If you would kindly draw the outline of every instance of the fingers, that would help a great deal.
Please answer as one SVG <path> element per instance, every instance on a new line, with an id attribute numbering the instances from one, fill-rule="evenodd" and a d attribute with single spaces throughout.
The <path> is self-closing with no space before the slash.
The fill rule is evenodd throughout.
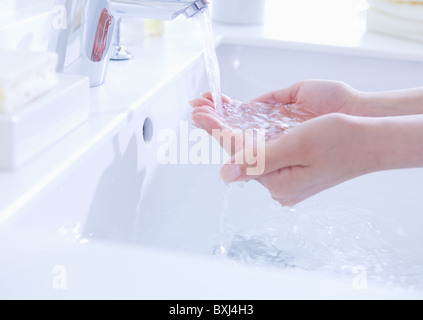
<path id="1" fill-rule="evenodd" d="M 206 130 L 208 134 L 212 136 L 224 149 L 230 156 L 236 153 L 240 150 L 244 148 L 244 141 L 242 133 L 236 130 L 234 130 L 222 122 L 215 112 L 208 107 L 200 107 L 195 110 L 192 117 L 195 125 L 199 128 Z"/>
<path id="2" fill-rule="evenodd" d="M 232 130 L 232 128 L 225 124 L 221 117 L 216 112 L 211 92 L 202 93 L 202 97 L 194 100 L 190 102 L 194 109 L 192 116 L 193 123 L 196 127 L 206 130 L 208 134 L 212 136 L 224 149 L 228 154 L 232 155 L 245 146 L 239 141 L 243 141 L 242 133 Z M 222 99 L 223 103 L 230 103 L 234 102 L 228 97 L 222 94 Z"/>
<path id="3" fill-rule="evenodd" d="M 226 182 L 246 181 L 258 178 L 285 168 L 296 167 L 307 167 L 307 149 L 298 137 L 294 131 L 287 134 L 282 135 L 278 138 L 267 142 L 264 146 L 259 147 L 259 143 L 247 144 L 245 148 L 240 150 L 232 157 L 231 161 L 223 166 L 221 170 L 221 176 Z"/>
<path id="4" fill-rule="evenodd" d="M 274 104 L 276 103 L 289 104 L 295 103 L 299 88 L 300 88 L 300 83 L 296 83 L 296 84 L 286 88 L 270 92 L 263 95 L 252 100 L 252 102 L 258 102 Z"/>
<path id="5" fill-rule="evenodd" d="M 297 167 L 291 167 L 282 169 L 256 179 L 261 184 L 268 190 L 272 198 L 283 206 L 287 206 L 292 207 L 317 193 L 317 190 L 315 189 L 310 176 L 311 173 L 309 168 Z"/>
<path id="6" fill-rule="evenodd" d="M 214 105 L 213 101 L 210 100 L 205 98 L 198 98 L 191 101 L 190 102 L 191 106 L 194 108 L 202 107 L 203 106 L 208 106 L 214 109 Z"/>
<path id="7" fill-rule="evenodd" d="M 269 192 L 272 198 L 284 206 L 294 206 L 316 193 L 310 187 L 309 180 L 304 179 L 307 175 L 308 168 L 298 167 L 290 167 L 281 169 L 254 179 L 256 181 L 265 187 Z"/>
<path id="8" fill-rule="evenodd" d="M 203 98 L 213 102 L 214 100 L 211 92 L 204 92 L 206 93 L 202 93 L 201 96 Z M 222 102 L 225 103 L 231 103 L 233 100 L 229 97 L 225 95 L 222 94 L 221 96 L 222 98 Z"/>
<path id="9" fill-rule="evenodd" d="M 206 130 L 211 136 L 214 130 L 226 130 L 224 129 L 230 130 L 230 128 L 221 121 L 219 117 L 218 117 L 213 109 L 210 109 L 210 107 L 205 106 L 197 108 L 193 113 L 192 118 L 193 122 L 198 128 Z"/>

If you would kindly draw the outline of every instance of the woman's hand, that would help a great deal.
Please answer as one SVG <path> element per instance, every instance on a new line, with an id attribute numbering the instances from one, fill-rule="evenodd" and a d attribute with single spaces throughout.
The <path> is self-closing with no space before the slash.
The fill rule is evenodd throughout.
<path id="1" fill-rule="evenodd" d="M 248 176 L 247 171 L 248 165 L 244 163 L 239 165 L 234 164 L 234 159 L 239 159 L 242 155 L 243 149 L 233 156 L 231 162 L 225 165 L 221 171 L 222 178 L 229 182 L 256 180 L 266 187 L 270 192 L 273 198 L 283 205 L 292 206 L 322 191 L 358 176 L 378 171 L 409 168 L 423 168 L 423 115 L 395 117 L 358 117 L 339 114 L 329 114 L 308 121 L 288 133 L 268 142 L 265 149 L 265 166 L 263 174 L 256 176 Z M 245 154 L 252 154 L 248 150 Z"/>
<path id="2" fill-rule="evenodd" d="M 331 113 L 338 113 L 352 114 L 361 100 L 360 92 L 341 82 L 320 80 L 307 80 L 295 84 L 290 87 L 271 92 L 251 101 L 269 104 L 291 104 L 307 113 L 307 119 Z M 194 108 L 192 119 L 198 127 L 205 129 L 211 136 L 214 129 L 218 129 L 227 134 L 232 128 L 217 114 L 211 92 L 206 92 L 201 97 L 190 102 Z M 239 103 L 226 96 L 222 96 L 223 105 L 234 102 Z M 230 155 L 239 150 L 235 149 L 226 150 Z"/>
<path id="3" fill-rule="evenodd" d="M 268 189 L 273 198 L 283 205 L 292 206 L 326 189 L 353 178 L 378 170 L 377 158 L 372 149 L 372 142 L 359 118 L 340 114 L 328 114 L 308 121 L 293 130 L 266 143 L 264 157 L 265 161 L 264 172 L 258 176 L 251 176 L 247 174 L 249 166 L 246 161 L 241 164 L 235 164 L 235 159 L 240 159 L 244 154 L 251 154 L 251 152 L 242 150 L 232 156 L 232 160 L 222 168 L 221 175 L 224 180 L 228 182 L 248 181 L 255 179 Z"/>
<path id="4" fill-rule="evenodd" d="M 289 87 L 282 89 L 270 92 L 251 101 L 272 104 L 293 104 L 302 109 L 306 110 L 311 114 L 318 116 L 331 113 L 341 113 L 353 115 L 358 115 L 358 109 L 363 102 L 364 96 L 363 92 L 358 91 L 344 83 L 335 81 L 315 80 L 305 80 L 297 83 Z M 190 103 L 194 108 L 194 118 L 200 121 L 208 121 L 201 118 L 200 114 L 213 116 L 219 118 L 215 111 L 215 107 L 211 93 L 207 92 L 200 98 L 194 100 Z M 223 103 L 229 103 L 234 101 L 226 96 L 222 96 Z M 205 126 L 206 131 L 210 126 Z"/>
<path id="5" fill-rule="evenodd" d="M 229 164 L 224 166 L 221 172 L 222 178 L 228 182 L 243 181 L 255 179 L 267 188 L 275 199 L 285 205 L 293 205 L 325 189 L 351 178 L 371 171 L 368 166 L 369 162 L 365 157 L 364 142 L 355 120 L 345 115 L 327 113 L 339 111 L 347 106 L 348 99 L 344 97 L 342 106 L 338 106 L 334 103 L 327 103 L 342 91 L 345 95 L 351 89 L 339 83 L 326 82 L 326 94 L 320 94 L 319 99 L 311 99 L 318 94 L 311 90 L 305 90 L 312 101 L 307 102 L 303 92 L 295 89 L 296 93 L 289 98 L 284 96 L 284 90 L 267 94 L 254 101 L 266 103 L 295 103 L 304 108 L 313 108 L 313 113 L 327 114 L 305 122 L 287 134 L 283 134 L 267 142 L 265 149 L 265 164 L 264 173 L 259 176 L 249 176 L 247 173 L 248 165 Z M 202 97 L 191 102 L 194 108 L 193 115 L 193 120 L 196 125 L 205 130 L 212 136 L 212 130 L 220 129 L 231 135 L 231 130 L 217 114 L 210 93 L 206 93 Z M 241 148 L 225 150 L 233 156 L 233 160 L 242 158 L 246 151 Z M 350 94 L 350 102 L 354 102 L 354 95 L 353 90 Z M 223 96 L 224 103 L 231 102 L 230 98 Z M 324 83 L 319 81 L 315 83 L 319 86 Z"/>
<path id="6" fill-rule="evenodd" d="M 342 82 L 321 80 L 306 80 L 297 83 L 289 87 L 271 92 L 253 100 L 258 102 L 295 104 L 317 115 L 317 116 L 332 113 L 342 113 L 350 115 L 372 117 L 379 117 L 413 115 L 423 114 L 423 87 L 413 88 L 401 90 L 380 92 L 366 92 L 357 90 Z"/>
<path id="7" fill-rule="evenodd" d="M 313 80 L 298 83 L 288 88 L 269 93 L 254 100 L 258 102 L 295 104 L 314 113 L 316 117 L 303 123 L 286 134 L 282 134 L 267 142 L 265 148 L 265 165 L 263 174 L 253 176 L 248 174 L 248 164 L 235 164 L 235 159 L 240 160 L 247 152 L 244 148 L 227 150 L 232 156 L 232 160 L 222 168 L 221 173 L 223 179 L 229 182 L 256 180 L 265 186 L 274 198 L 283 205 L 294 205 L 317 193 L 350 179 L 375 171 L 417 167 L 423 167 L 423 115 L 395 117 L 389 115 L 399 115 L 418 114 L 423 105 L 419 103 L 423 96 L 420 89 L 409 89 L 409 96 L 404 91 L 368 94 L 357 91 L 340 82 Z M 194 108 L 193 118 L 194 124 L 212 134 L 212 129 L 224 129 L 231 130 L 216 113 L 210 93 L 191 102 Z M 403 101 L 406 108 L 401 110 L 397 102 Z M 230 101 L 228 97 L 223 97 L 224 101 Z"/>
<path id="8" fill-rule="evenodd" d="M 294 104 L 318 116 L 331 113 L 342 113 L 352 115 L 358 115 L 358 110 L 362 102 L 363 96 L 362 92 L 355 89 L 342 82 L 321 80 L 306 80 L 297 83 L 289 87 L 274 91 L 252 100 L 256 102 L 271 103 Z"/>

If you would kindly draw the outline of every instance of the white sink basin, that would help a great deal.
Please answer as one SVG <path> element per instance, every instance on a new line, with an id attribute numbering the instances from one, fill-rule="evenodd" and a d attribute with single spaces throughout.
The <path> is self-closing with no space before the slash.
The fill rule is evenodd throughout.
<path id="1" fill-rule="evenodd" d="M 251 297 L 287 297 L 294 296 L 347 298 L 351 297 L 376 298 L 393 297 L 395 287 L 405 291 L 394 297 L 415 297 L 404 293 L 411 289 L 423 294 L 423 256 L 420 249 L 423 220 L 422 191 L 423 169 L 376 173 L 340 185 L 300 204 L 294 213 L 273 201 L 266 190 L 256 183 L 232 186 L 229 193 L 218 177 L 219 165 L 161 165 L 157 163 L 157 152 L 164 142 L 158 141 L 159 133 L 166 129 L 180 130 L 189 120 L 191 110 L 187 102 L 207 89 L 203 60 L 197 59 L 176 78 L 167 83 L 154 95 L 130 111 L 116 134 L 108 135 L 64 173 L 43 188 L 34 199 L 19 208 L 2 226 L 7 230 L 19 229 L 31 234 L 58 235 L 61 239 L 79 245 L 84 242 L 84 256 L 99 246 L 124 247 L 129 251 L 125 259 L 148 246 L 148 253 L 140 254 L 136 264 L 143 274 L 143 258 L 150 259 L 147 263 L 149 272 L 155 268 L 151 249 L 163 258 L 160 263 L 175 263 L 178 269 L 161 270 L 150 276 L 157 280 L 162 272 L 187 277 L 187 272 L 196 266 L 190 259 L 198 261 L 206 273 L 214 275 L 197 287 L 186 277 L 190 290 L 196 290 L 196 297 L 211 297 L 205 293 L 217 278 L 233 277 L 235 273 L 215 251 L 221 245 L 225 245 L 230 261 L 255 266 L 228 282 L 239 285 L 212 291 L 217 299 L 219 292 L 230 290 L 221 297 L 245 297 L 241 283 L 249 285 Z M 361 90 L 388 90 L 422 85 L 423 59 L 392 57 L 352 50 L 266 41 L 247 47 L 243 42 L 232 39 L 221 43 L 218 52 L 222 73 L 223 92 L 239 100 L 248 100 L 270 90 L 279 88 L 307 78 L 343 80 Z M 222 269 L 206 268 L 210 259 L 222 264 Z M 164 260 L 162 250 L 174 252 Z M 259 286 L 254 279 L 266 274 Z M 337 285 L 326 287 L 327 281 L 334 281 Z M 180 297 L 193 297 L 186 290 Z M 84 284 L 78 282 L 78 290 L 83 291 Z M 179 298 L 174 288 L 170 296 Z M 148 284 L 143 295 L 148 296 Z M 277 290 L 273 282 L 280 284 Z M 182 275 L 176 270 L 185 270 Z"/>
<path id="2" fill-rule="evenodd" d="M 274 41 L 260 41 L 254 46 L 245 44 L 244 41 L 234 39 L 228 43 L 224 42 L 218 50 L 220 66 L 222 73 L 222 82 L 223 90 L 229 95 L 237 97 L 241 100 L 247 100 L 258 96 L 270 89 L 278 89 L 306 79 L 326 79 L 343 81 L 360 90 L 371 91 L 403 89 L 423 85 L 419 75 L 422 70 L 423 57 L 416 55 L 396 55 L 359 49 Z"/>
<path id="3" fill-rule="evenodd" d="M 232 186 L 228 192 L 218 177 L 220 165 L 173 165 L 159 167 L 141 203 L 134 236 L 134 242 L 210 255 L 222 243 L 232 259 L 255 265 L 268 265 L 281 269 L 291 268 L 312 271 L 326 271 L 332 274 L 352 275 L 354 270 L 365 268 L 369 283 L 396 285 L 423 289 L 423 256 L 420 251 L 423 205 L 421 201 L 423 194 L 423 169 L 407 170 L 377 173 L 356 179 L 324 192 L 300 204 L 294 212 L 272 200 L 267 190 L 255 182 Z M 361 90 L 392 90 L 422 85 L 423 60 L 416 61 L 366 56 L 364 52 L 337 52 L 325 47 L 304 48 L 287 46 L 275 48 L 273 43 L 265 43 L 260 47 L 224 43 L 217 49 L 222 73 L 222 91 L 237 100 L 247 101 L 273 89 L 281 88 L 303 79 L 328 79 L 344 81 Z M 228 207 L 224 206 L 227 197 Z"/>

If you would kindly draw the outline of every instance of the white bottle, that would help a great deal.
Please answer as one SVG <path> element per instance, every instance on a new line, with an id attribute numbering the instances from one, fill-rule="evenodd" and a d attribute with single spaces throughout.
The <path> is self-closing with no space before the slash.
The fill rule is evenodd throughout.
<path id="1" fill-rule="evenodd" d="M 145 36 L 148 37 L 160 37 L 163 35 L 164 31 L 164 22 L 161 20 L 150 19 L 146 19 L 145 22 Z"/>

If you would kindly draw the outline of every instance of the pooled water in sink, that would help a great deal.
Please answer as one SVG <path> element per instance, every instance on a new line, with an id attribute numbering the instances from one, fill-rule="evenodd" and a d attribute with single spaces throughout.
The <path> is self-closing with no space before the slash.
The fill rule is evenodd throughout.
<path id="1" fill-rule="evenodd" d="M 219 224 L 219 243 L 213 250 L 213 255 L 242 263 L 265 266 L 274 266 L 278 268 L 293 267 L 289 262 L 294 259 L 291 254 L 279 250 L 273 242 L 274 238 L 268 236 L 270 234 L 262 234 L 258 236 L 251 236 L 248 232 L 245 234 L 234 234 L 228 221 L 230 217 L 229 206 L 231 186 L 222 180 L 221 182 L 222 188 L 222 209 Z"/>
<path id="2" fill-rule="evenodd" d="M 279 270 L 287 269 L 310 272 L 322 272 L 352 280 L 362 274 L 369 285 L 376 284 L 399 286 L 417 290 L 423 290 L 423 265 L 421 260 L 406 244 L 394 245 L 395 241 L 403 241 L 408 238 L 398 226 L 398 222 L 386 217 L 378 215 L 367 209 L 336 203 L 329 204 L 321 201 L 317 198 L 297 207 L 295 211 L 283 207 L 269 199 L 269 204 L 262 201 L 255 207 L 252 201 L 245 200 L 252 208 L 246 210 L 239 205 L 245 185 L 230 185 L 231 193 L 235 198 L 230 197 L 226 212 L 224 230 L 224 243 L 221 236 L 218 243 L 208 249 L 220 259 L 225 259 L 239 263 L 255 266 L 275 268 Z"/>
<path id="3" fill-rule="evenodd" d="M 410 230 L 406 222 L 413 214 L 406 215 L 407 211 L 415 213 L 418 218 L 421 212 L 410 206 L 403 212 L 388 191 L 393 187 L 392 194 L 398 194 L 402 188 L 388 185 L 383 175 L 377 175 L 345 187 L 312 198 L 298 205 L 295 211 L 283 207 L 271 198 L 267 190 L 255 181 L 244 184 L 224 185 L 218 175 L 220 165 L 161 166 L 142 200 L 137 224 L 134 229 L 137 243 L 207 256 L 220 260 L 227 260 L 242 264 L 311 273 L 318 272 L 353 280 L 359 270 L 364 270 L 369 284 L 388 284 L 423 290 L 423 258 L 420 253 L 420 231 L 416 224 L 416 230 Z M 359 184 L 371 190 L 371 203 L 369 193 L 365 191 L 349 199 L 349 195 Z M 403 198 L 413 200 L 408 195 Z M 383 185 L 375 189 L 378 183 Z"/>
<path id="4" fill-rule="evenodd" d="M 271 244 L 268 239 L 262 239 L 245 235 L 234 235 L 232 241 L 227 249 L 225 249 L 225 256 L 230 259 L 238 262 L 250 264 L 267 266 L 272 265 L 280 268 L 293 267 L 295 266 L 290 262 L 295 258 L 290 253 L 279 250 L 276 246 Z"/>

